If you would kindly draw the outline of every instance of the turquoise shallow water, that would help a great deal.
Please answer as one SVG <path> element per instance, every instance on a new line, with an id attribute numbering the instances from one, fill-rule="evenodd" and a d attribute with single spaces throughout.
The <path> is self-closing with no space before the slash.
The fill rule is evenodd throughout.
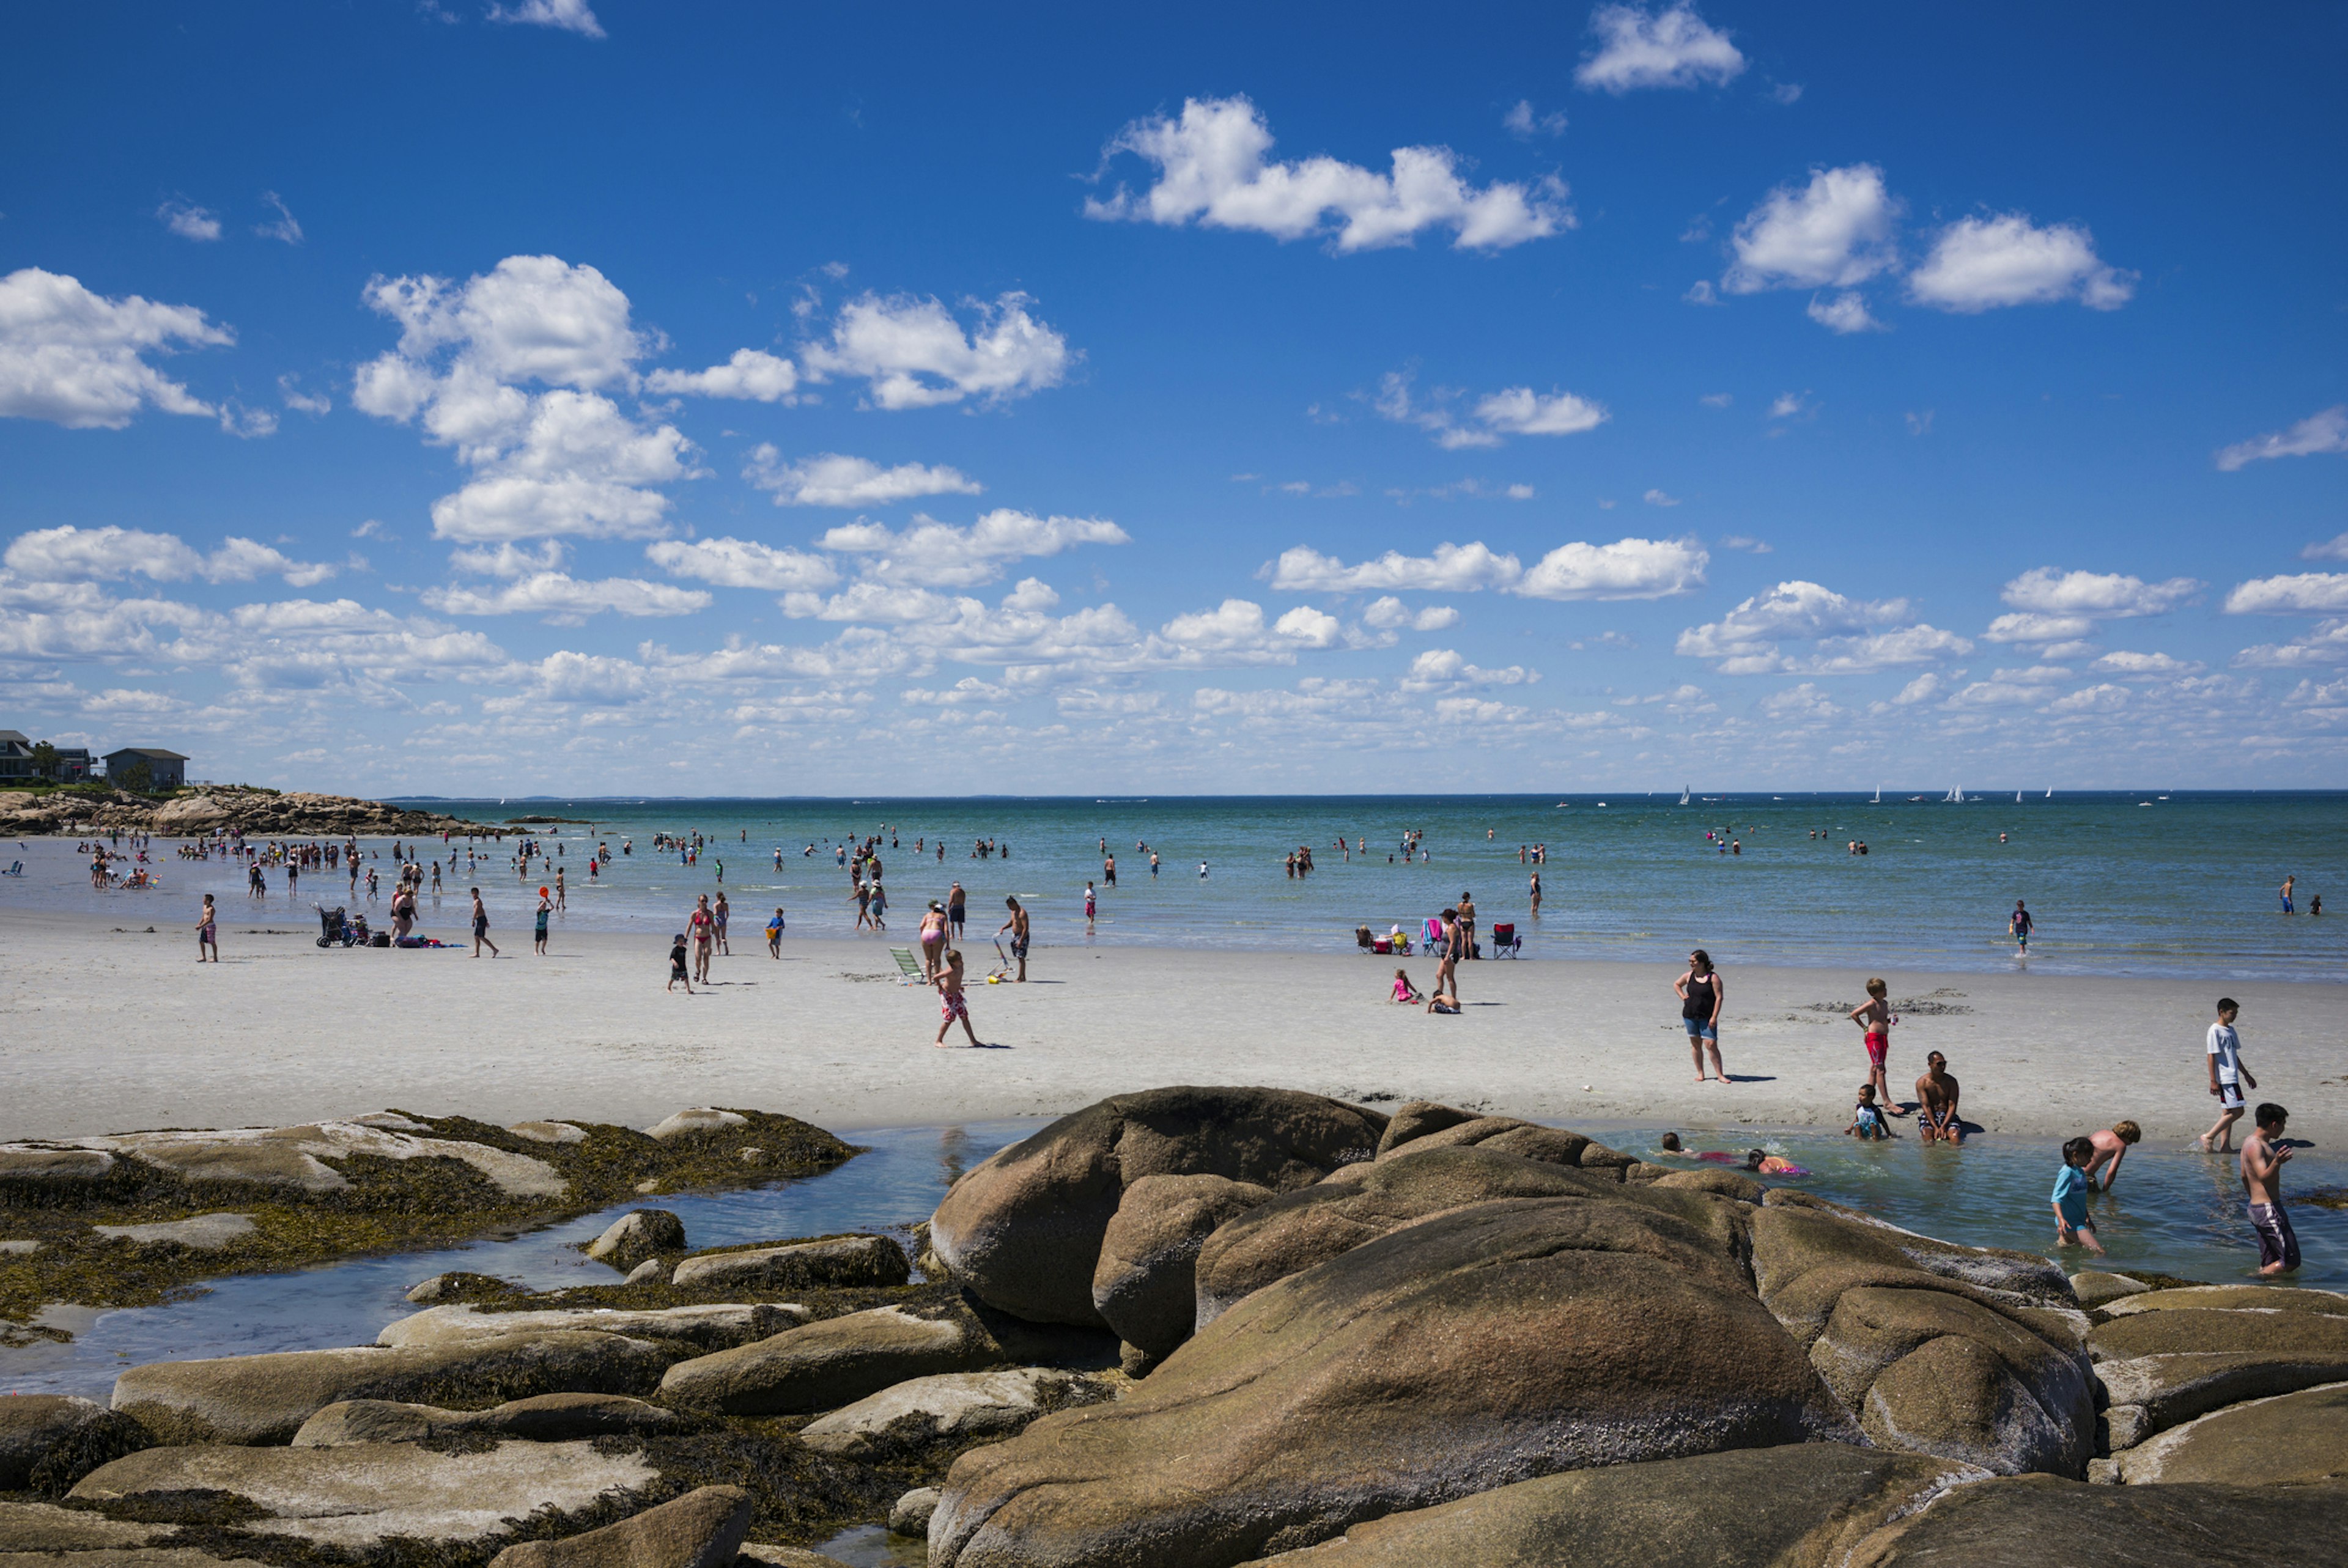
<path id="1" fill-rule="evenodd" d="M 432 807 L 486 821 L 531 814 L 592 820 L 539 828 L 571 882 L 566 925 L 667 935 L 701 894 L 724 886 L 747 935 L 780 903 L 794 934 L 848 935 L 855 927 L 850 880 L 832 853 L 841 840 L 880 832 L 894 935 L 909 940 L 923 901 L 963 881 L 978 934 L 999 923 L 1006 893 L 1031 905 L 1043 944 L 1085 939 L 1084 885 L 1097 885 L 1099 942 L 1334 951 L 1352 948 L 1356 925 L 1414 928 L 1465 889 L 1474 891 L 1485 927 L 1511 920 L 1528 937 L 1527 957 L 1675 960 L 1701 943 L 1722 963 L 1861 964 L 1867 967 L 1996 971 L 2015 967 L 2005 918 L 2019 897 L 2040 922 L 2028 964 L 2038 972 L 2274 979 L 2338 979 L 2348 952 L 2348 904 L 2323 919 L 2280 915 L 2275 889 L 2291 873 L 2302 912 L 2327 888 L 2348 889 L 2348 793 L 2003 793 L 1951 804 L 1943 788 L 1922 797 L 1789 794 L 1549 796 L 597 801 L 430 801 Z M 175 919 L 213 890 L 234 921 L 249 909 L 238 867 L 161 859 L 162 893 L 91 892 L 78 858 L 52 843 L 26 853 L 31 876 L 0 881 L 0 904 L 122 915 L 161 905 Z M 498 931 L 525 933 L 544 868 L 517 876 L 506 845 L 469 866 L 458 843 L 424 927 L 453 938 L 463 926 L 465 886 L 483 886 Z M 263 912 L 310 921 L 309 904 L 351 901 L 342 875 L 310 875 L 292 900 L 277 871 Z M 653 851 L 654 834 L 699 831 L 711 842 L 696 865 Z M 1532 921 L 1522 847 L 1544 844 L 1543 913 Z M 634 846 L 590 885 L 583 864 L 596 840 Z M 1283 874 L 1286 852 L 1310 844 L 1320 869 L 1303 880 Z M 1402 864 L 1396 846 L 1416 829 L 1432 860 Z M 1007 845 L 1009 859 L 971 856 L 982 835 Z M 1103 878 L 1102 842 L 1119 862 L 1115 889 Z M 1725 830 L 1743 853 L 1723 854 L 1705 831 Z M 1154 880 L 1140 843 L 1161 856 Z"/>
<path id="2" fill-rule="evenodd" d="M 453 1268 L 489 1273 L 542 1289 L 614 1281 L 618 1275 L 576 1250 L 633 1204 L 532 1232 L 445 1251 L 364 1259 L 300 1273 L 222 1279 L 174 1304 L 60 1319 L 76 1339 L 0 1352 L 0 1393 L 64 1392 L 105 1399 L 119 1369 L 147 1361 L 367 1344 L 386 1323 L 417 1309 L 401 1298 L 416 1281 Z M 1924 1148 L 1907 1138 L 1869 1146 L 1818 1132 L 1745 1132 L 1739 1143 L 1691 1143 L 1694 1148 L 1765 1146 L 1814 1172 L 1792 1184 L 1858 1205 L 1895 1224 L 1950 1240 L 2055 1255 L 2069 1273 L 2091 1265 L 2082 1251 L 2054 1252 L 2048 1196 L 2058 1158 L 2054 1143 L 1981 1137 L 1962 1149 Z M 958 1173 L 1043 1123 L 1028 1120 L 858 1132 L 868 1152 L 825 1176 L 726 1194 L 649 1200 L 679 1214 L 695 1247 L 853 1230 L 904 1234 L 929 1214 Z M 2250 1279 L 2257 1262 L 2230 1160 L 2142 1146 L 2130 1153 L 2115 1193 L 2096 1198 L 2095 1212 L 2112 1267 L 2147 1269 L 2218 1283 Z M 2294 1283 L 2348 1289 L 2348 1214 L 2300 1203 L 2291 1209 L 2307 1262 Z M 2303 1148 L 2287 1168 L 2291 1193 L 2348 1185 L 2348 1161 Z M 1648 1155 L 1661 1129 L 1591 1126 L 1582 1129 L 1625 1151 Z"/>

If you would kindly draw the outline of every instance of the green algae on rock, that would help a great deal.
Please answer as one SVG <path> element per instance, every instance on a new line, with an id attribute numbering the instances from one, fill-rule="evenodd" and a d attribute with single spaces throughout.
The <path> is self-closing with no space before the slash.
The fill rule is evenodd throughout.
<path id="1" fill-rule="evenodd" d="M 434 1117 L 399 1112 L 288 1128 L 187 1131 L 0 1144 L 0 1210 L 11 1233 L 39 1244 L 36 1250 L 0 1252 L 0 1344 L 64 1337 L 59 1330 L 24 1327 L 50 1302 L 111 1307 L 153 1305 L 201 1279 L 304 1267 L 355 1255 L 426 1249 L 541 1225 L 627 1201 L 647 1182 L 665 1192 L 736 1188 L 828 1172 L 859 1152 L 825 1131 L 785 1114 L 738 1109 L 658 1139 L 627 1126 L 579 1122 L 580 1139 L 557 1143 L 461 1116 Z M 246 1225 L 184 1221 L 227 1214 L 241 1215 Z M 745 1163 L 742 1148 L 765 1150 L 761 1163 Z"/>

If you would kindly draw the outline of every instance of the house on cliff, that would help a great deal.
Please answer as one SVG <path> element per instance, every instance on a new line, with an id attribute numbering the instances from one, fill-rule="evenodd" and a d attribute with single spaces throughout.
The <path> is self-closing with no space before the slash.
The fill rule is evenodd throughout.
<path id="1" fill-rule="evenodd" d="M 185 783 L 185 764 L 190 759 L 180 753 L 162 748 L 139 747 L 122 749 L 108 753 L 105 758 L 108 778 L 119 785 L 142 764 L 147 771 L 148 786 L 154 789 L 179 788 Z"/>

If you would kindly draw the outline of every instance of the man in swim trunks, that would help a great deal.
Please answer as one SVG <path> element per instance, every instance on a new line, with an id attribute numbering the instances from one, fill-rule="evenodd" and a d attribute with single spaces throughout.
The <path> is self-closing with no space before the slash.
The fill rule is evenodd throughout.
<path id="1" fill-rule="evenodd" d="M 1959 1081 L 1946 1071 L 1946 1058 L 1937 1050 L 1928 1053 L 1928 1071 L 1915 1082 L 1919 1102 L 1919 1129 L 1924 1141 L 1944 1141 L 1954 1144 L 1962 1143 L 1962 1128 L 1958 1110 L 1960 1091 Z"/>
<path id="2" fill-rule="evenodd" d="M 1007 897 L 1005 902 L 1012 914 L 994 934 L 999 938 L 1006 929 L 1012 933 L 1011 953 L 1017 965 L 1016 982 L 1025 982 L 1027 979 L 1025 970 L 1031 934 L 1028 916 L 1015 897 Z"/>
<path id="3" fill-rule="evenodd" d="M 2297 1269 L 2301 1263 L 2300 1248 L 2281 1197 L 2281 1166 L 2291 1159 L 2293 1151 L 2281 1142 L 2289 1112 L 2277 1103 L 2260 1103 L 2255 1112 L 2256 1132 L 2246 1140 L 2238 1163 L 2248 1200 L 2247 1214 L 2259 1240 L 2260 1257 L 2260 1274 L 2265 1277 Z"/>
<path id="4" fill-rule="evenodd" d="M 1873 977 L 1865 983 L 1869 1000 L 1850 1011 L 1849 1018 L 1862 1029 L 1869 1065 L 1869 1082 L 1875 1087 L 1877 1102 L 1888 1115 L 1900 1113 L 1890 1098 L 1886 1075 L 1890 1030 L 1897 1021 L 1886 999 L 1889 987 L 1884 979 Z"/>

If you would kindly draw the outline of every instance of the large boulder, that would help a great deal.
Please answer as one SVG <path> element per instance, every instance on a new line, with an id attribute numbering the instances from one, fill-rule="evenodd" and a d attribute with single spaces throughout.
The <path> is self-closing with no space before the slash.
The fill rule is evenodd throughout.
<path id="1" fill-rule="evenodd" d="M 0 1563 L 14 1568 L 25 1560 L 13 1556 L 17 1553 L 116 1553 L 104 1559 L 108 1565 L 136 1561 L 132 1551 L 168 1532 L 170 1527 L 106 1519 L 103 1515 L 46 1504 L 0 1501 Z M 98 1559 L 44 1556 L 35 1560 L 45 1568 L 78 1562 L 96 1564 Z"/>
<path id="2" fill-rule="evenodd" d="M 1387 1123 L 1380 1113 L 1297 1091 L 1241 1087 L 1173 1087 L 1111 1097 L 1059 1120 L 963 1173 L 932 1216 L 931 1245 L 959 1282 L 1003 1310 L 1036 1321 L 1097 1327 L 1104 1322 L 1091 1297 L 1102 1238 L 1129 1184 L 1151 1174 L 1213 1174 L 1280 1191 L 1309 1185 L 1344 1164 L 1369 1158 Z"/>
<path id="3" fill-rule="evenodd" d="M 683 1258 L 675 1266 L 669 1283 L 679 1287 L 779 1290 L 815 1287 L 861 1287 L 901 1286 L 910 1279 L 911 1265 L 901 1246 L 891 1237 L 870 1235 L 852 1235 L 700 1254 Z"/>
<path id="4" fill-rule="evenodd" d="M 849 1458 L 882 1460 L 940 1444 L 956 1445 L 1010 1437 L 1052 1410 L 1107 1401 L 1115 1396 L 1101 1380 L 1054 1368 L 1025 1368 L 983 1372 L 944 1374 L 907 1380 L 818 1419 L 800 1430 L 800 1440 L 812 1450 Z"/>
<path id="5" fill-rule="evenodd" d="M 730 1485 L 699 1489 L 610 1526 L 556 1541 L 523 1542 L 506 1548 L 493 1561 L 490 1568 L 733 1568 L 754 1510 L 750 1493 Z"/>
<path id="6" fill-rule="evenodd" d="M 968 1452 L 953 1465 L 930 1532 L 932 1568 L 1000 1568 L 1035 1563 L 1149 1563 L 1156 1568 L 1216 1568 L 1332 1537 L 1357 1522 L 1565 1470 L 1814 1440 L 1856 1440 L 1857 1429 L 1801 1353 L 1754 1298 L 1739 1264 L 1700 1225 L 1636 1203 L 1551 1198 L 1481 1203 L 1404 1227 L 1257 1292 L 1200 1331 L 1120 1402 L 1047 1415 L 1013 1440 Z"/>
<path id="7" fill-rule="evenodd" d="M 2186 1309 L 2230 1309 L 2271 1312 L 2312 1313 L 2324 1316 L 2348 1317 L 2348 1294 L 2325 1290 L 2259 1285 L 2178 1286 L 2129 1295 L 2106 1304 L 2104 1310 L 2116 1317 L 2149 1312 Z"/>
<path id="8" fill-rule="evenodd" d="M 650 1393 L 675 1358 L 675 1352 L 647 1342 L 609 1334 L 559 1331 L 440 1345 L 314 1350 L 148 1364 L 121 1373 L 113 1389 L 113 1406 L 169 1442 L 285 1444 L 309 1418 L 331 1403 L 361 1399 L 483 1405 L 552 1392 Z"/>
<path id="9" fill-rule="evenodd" d="M 2348 1562 L 2348 1489 L 2326 1486 L 2266 1488 L 2203 1484 L 2116 1488 L 2083 1485 L 2042 1476 L 1992 1480 L 1951 1489 L 1921 1512 L 1892 1522 L 1864 1542 L 1847 1559 L 1850 1568 L 2271 1568 L 2280 1561 L 2336 1568 Z"/>
<path id="10" fill-rule="evenodd" d="M 1380 1161 L 1400 1153 L 1418 1153 L 1443 1147 L 1485 1147 L 1496 1152 L 1565 1166 L 1581 1166 L 1611 1172 L 1617 1181 L 1636 1161 L 1580 1134 L 1509 1117 L 1486 1115 L 1435 1102 L 1413 1102 L 1400 1105 L 1388 1122 L 1376 1149 Z"/>
<path id="11" fill-rule="evenodd" d="M 1480 1568 L 1545 1568 L 1568 1563 L 1600 1568 L 1660 1568 L 1668 1564 L 1703 1564 L 1709 1568 L 1828 1568 L 1874 1530 L 1980 1472 L 1945 1461 L 1831 1442 L 1754 1449 L 1566 1472 L 1517 1483 L 1429 1509 L 1401 1512 L 1354 1525 L 1337 1540 L 1261 1561 L 1265 1568 L 1420 1568 L 1453 1564 Z"/>
<path id="12" fill-rule="evenodd" d="M 1154 1358 L 1167 1355 L 1194 1331 L 1196 1307 L 1195 1266 L 1202 1245 L 1219 1226 L 1273 1199 L 1272 1189 L 1211 1174 L 1145 1176 L 1128 1184 L 1105 1234 L 1091 1287 L 1096 1309 L 1122 1339 Z"/>
<path id="13" fill-rule="evenodd" d="M 2129 1486 L 2146 1483 L 2216 1482 L 2272 1487 L 2348 1482 L 2348 1383 L 2339 1383 L 2230 1407 L 2169 1430 L 2116 1457 L 2120 1479 Z"/>
<path id="14" fill-rule="evenodd" d="M 618 1335 L 667 1346 L 686 1355 L 727 1348 L 772 1336 L 808 1320 L 808 1309 L 793 1304 L 720 1304 L 661 1309 L 562 1308 L 503 1312 L 459 1305 L 434 1307 L 394 1321 L 378 1333 L 378 1344 L 388 1347 L 465 1345 L 515 1337 L 582 1331 Z"/>
<path id="15" fill-rule="evenodd" d="M 1282 1195 L 1218 1228 L 1202 1245 L 1195 1268 L 1197 1324 L 1202 1327 L 1257 1290 L 1424 1218 L 1469 1204 L 1506 1198 L 1573 1198 L 1609 1203 L 1648 1203 L 1647 1194 L 1627 1190 L 1606 1172 L 1587 1172 L 1473 1146 L 1438 1146 L 1381 1160 L 1353 1182 L 1321 1184 Z M 1658 1203 L 1691 1218 L 1711 1206 L 1700 1196 Z M 1717 1239 L 1732 1252 L 1737 1243 L 1724 1229 Z"/>
<path id="16" fill-rule="evenodd" d="M 911 1378 L 981 1369 L 1005 1360 L 1003 1348 L 973 1315 L 957 1307 L 922 1313 L 892 1306 L 823 1319 L 758 1341 L 679 1363 L 669 1369 L 659 1386 L 663 1399 L 680 1409 L 736 1416 L 774 1416 L 834 1409 Z"/>
<path id="17" fill-rule="evenodd" d="M 1980 1255 L 1864 1219 L 1825 1203 L 1766 1203 L 1751 1214 L 1752 1266 L 1760 1296 L 1879 1443 L 1974 1464 L 2002 1474 L 2032 1470 L 2077 1478 L 2095 1450 L 2094 1391 L 2085 1348 L 2086 1318 L 2073 1307 L 2068 1282 L 2046 1260 L 1985 1250 Z"/>
<path id="18" fill-rule="evenodd" d="M 686 1247 L 686 1233 L 682 1221 L 672 1210 L 637 1209 L 614 1221 L 584 1249 L 587 1256 L 625 1272 L 663 1252 L 683 1252 Z"/>
<path id="19" fill-rule="evenodd" d="M 220 1519 L 256 1533 L 289 1536 L 322 1546 L 363 1552 L 393 1536 L 426 1542 L 469 1542 L 505 1532 L 511 1523 L 541 1509 L 583 1510 L 609 1491 L 641 1491 L 659 1479 L 640 1453 L 601 1453 L 595 1444 L 503 1442 L 486 1451 L 445 1453 L 413 1442 L 329 1448 L 175 1447 L 153 1449 L 118 1460 L 85 1478 L 69 1494 L 75 1500 L 133 1512 L 143 1502 L 170 1503 L 212 1493 L 224 1504 L 242 1501 Z"/>
<path id="20" fill-rule="evenodd" d="M 501 1404 L 484 1410 L 457 1411 L 427 1405 L 373 1399 L 348 1400 L 328 1406 L 307 1419 L 292 1439 L 293 1447 L 342 1446 L 355 1443 L 437 1440 L 465 1433 L 544 1442 L 583 1440 L 607 1436 L 643 1436 L 676 1431 L 695 1424 L 687 1418 L 644 1401 L 618 1395 L 549 1394 Z"/>
<path id="21" fill-rule="evenodd" d="M 363 1155 L 392 1160 L 446 1159 L 468 1164 L 508 1197 L 562 1198 L 569 1184 L 554 1167 L 536 1158 L 470 1141 L 421 1136 L 384 1124 L 376 1118 L 325 1122 L 290 1127 L 148 1132 L 74 1140 L 75 1146 L 137 1162 L 191 1182 L 223 1183 L 287 1188 L 313 1194 L 344 1191 L 351 1183 L 329 1163 Z M 422 1124 L 397 1119 L 409 1129 Z"/>
<path id="22" fill-rule="evenodd" d="M 2332 1354 L 2185 1352 L 2100 1362 L 2095 1371 L 2106 1394 L 2107 1448 L 2116 1453 L 2172 1427 L 2232 1404 L 2348 1380 L 2348 1351 Z"/>
<path id="23" fill-rule="evenodd" d="M 2348 1319 L 2320 1313 L 2191 1307 L 2154 1311 L 2116 1317 L 2089 1330 L 2088 1348 L 2098 1360 L 2125 1360 L 2148 1356 L 2188 1352 L 2327 1357 L 2348 1355 Z"/>
<path id="24" fill-rule="evenodd" d="M 152 1441 L 134 1420 L 88 1399 L 71 1396 L 17 1395 L 0 1398 L 0 1491 L 34 1491 L 53 1494 L 61 1492 L 90 1471 Z"/>
<path id="25" fill-rule="evenodd" d="M 2087 1270 L 2069 1276 L 2075 1298 L 2082 1308 L 2090 1310 L 2106 1307 L 2126 1296 L 2147 1292 L 2155 1288 L 2131 1276 L 2100 1270 Z"/>

